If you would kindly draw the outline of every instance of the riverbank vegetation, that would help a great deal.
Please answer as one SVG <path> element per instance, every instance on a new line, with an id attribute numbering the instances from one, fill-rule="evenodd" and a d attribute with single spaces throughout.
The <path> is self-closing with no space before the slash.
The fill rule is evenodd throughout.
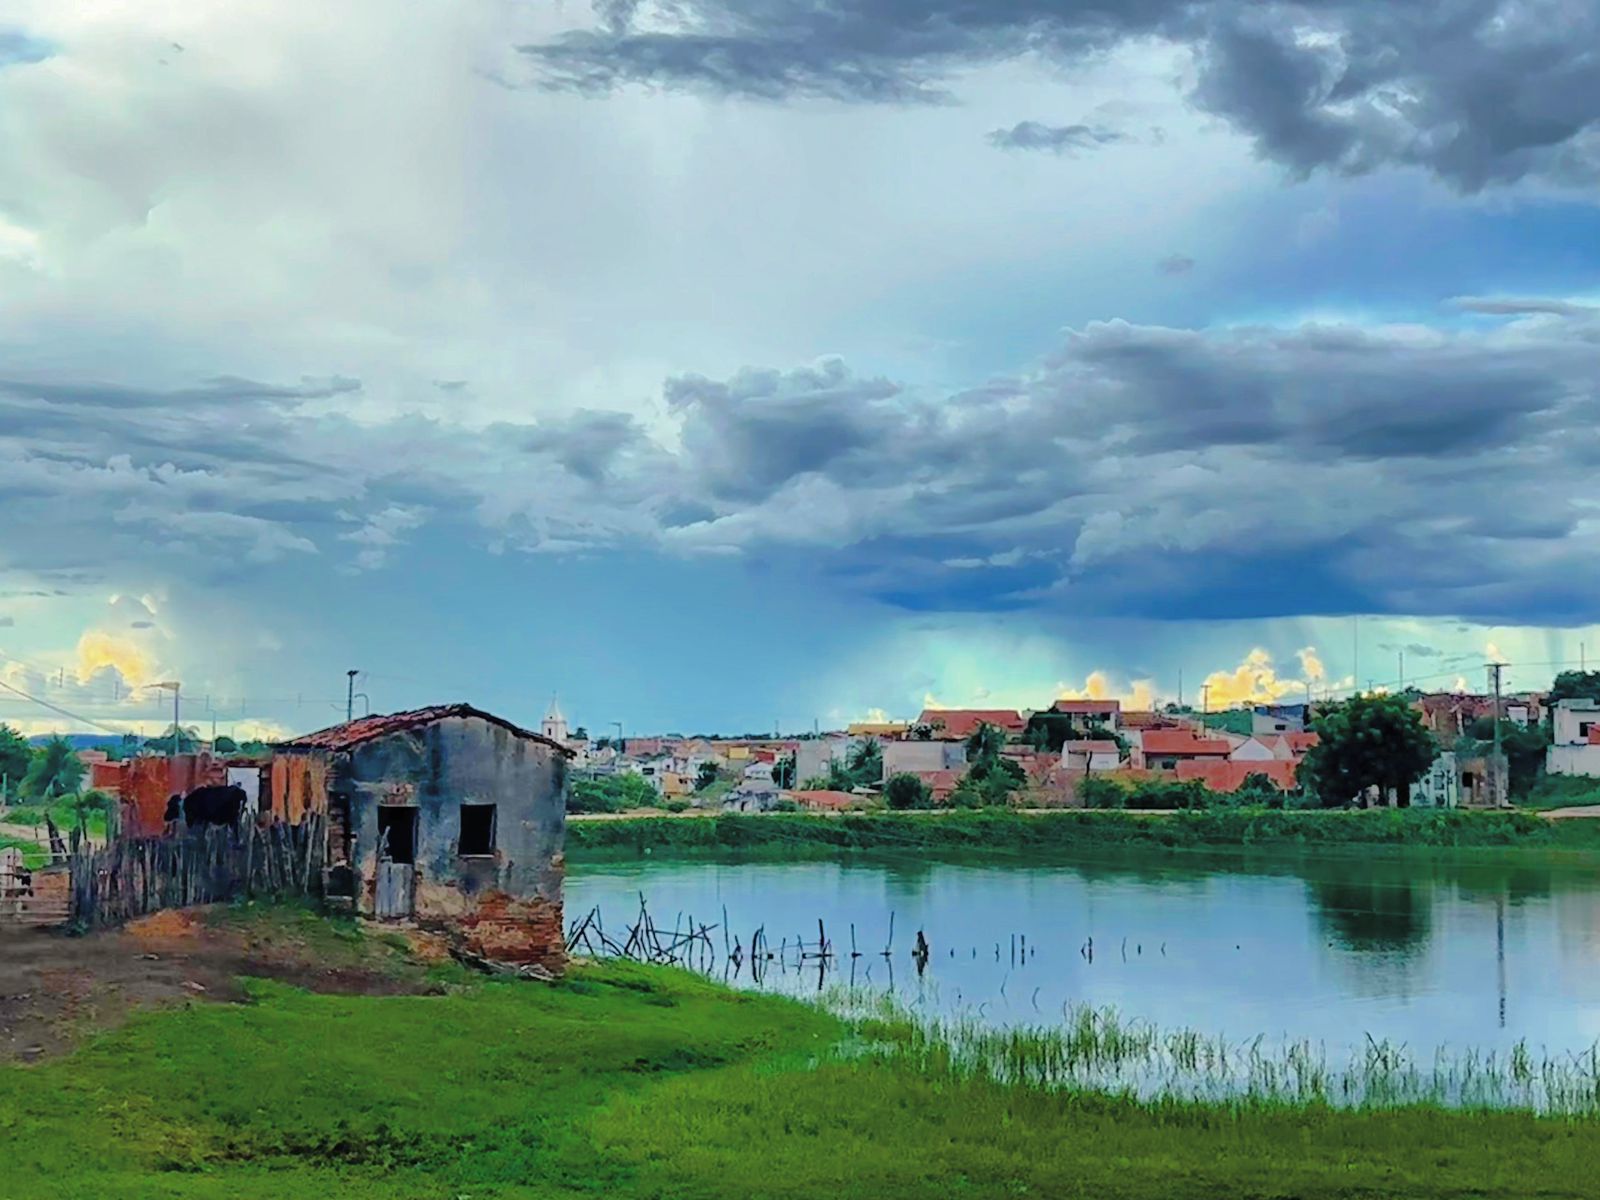
<path id="1" fill-rule="evenodd" d="M 1519 1112 L 1452 1111 L 1435 1104 L 1341 1108 L 1262 1095 L 1207 1101 L 1145 1100 L 1033 1080 L 1015 1068 L 1061 1055 L 1129 1059 L 1149 1040 L 1139 1030 L 1088 1017 L 1053 1041 L 998 1043 L 983 1053 L 944 1032 L 921 1031 L 893 1014 L 848 1019 L 789 1000 L 733 992 L 676 970 L 582 963 L 558 986 L 482 981 L 445 971 L 438 996 L 316 995 L 275 983 L 249 983 L 247 1005 L 205 1003 L 139 1015 L 68 1056 L 28 1068 L 0 1067 L 0 1153 L 9 1197 L 432 1197 L 861 1197 L 988 1196 L 1197 1197 L 1576 1197 L 1590 1194 L 1600 1123 Z M 1210 1051 L 1181 1035 L 1168 1052 L 1202 1064 Z"/>
<path id="2" fill-rule="evenodd" d="M 1529 812 L 1420 809 L 1305 811 L 1258 808 L 1210 808 L 1170 813 L 1070 810 L 1033 812 L 999 809 L 832 814 L 727 814 L 694 818 L 646 817 L 570 822 L 567 831 L 568 860 L 734 853 L 788 857 L 804 855 L 825 856 L 847 851 L 981 854 L 1072 853 L 1112 848 L 1167 850 L 1247 848 L 1284 850 L 1382 847 L 1450 852 L 1562 851 L 1600 856 L 1600 820 L 1552 821 Z"/>

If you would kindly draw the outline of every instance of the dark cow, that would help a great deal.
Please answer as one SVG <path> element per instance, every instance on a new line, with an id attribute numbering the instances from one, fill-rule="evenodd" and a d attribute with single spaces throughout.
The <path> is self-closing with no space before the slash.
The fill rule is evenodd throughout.
<path id="1" fill-rule="evenodd" d="M 190 830 L 209 825 L 234 827 L 238 825 L 247 804 L 247 794 L 238 785 L 212 785 L 198 788 L 188 793 L 182 801 L 184 821 Z"/>

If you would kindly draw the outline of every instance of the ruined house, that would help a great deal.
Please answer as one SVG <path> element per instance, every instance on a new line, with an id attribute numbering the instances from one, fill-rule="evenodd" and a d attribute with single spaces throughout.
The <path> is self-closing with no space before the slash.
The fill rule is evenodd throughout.
<path id="1" fill-rule="evenodd" d="M 359 913 L 380 919 L 410 919 L 445 929 L 465 950 L 497 961 L 540 964 L 557 970 L 563 963 L 562 895 L 566 781 L 571 751 L 558 742 L 463 703 L 360 718 L 276 746 L 266 809 L 278 818 L 296 821 L 311 812 L 327 816 L 329 897 L 347 896 Z"/>

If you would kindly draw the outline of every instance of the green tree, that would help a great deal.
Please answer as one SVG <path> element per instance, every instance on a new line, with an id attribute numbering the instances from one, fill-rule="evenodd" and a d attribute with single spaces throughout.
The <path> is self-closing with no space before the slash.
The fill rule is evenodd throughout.
<path id="1" fill-rule="evenodd" d="M 15 795 L 30 766 L 33 755 L 33 748 L 25 737 L 9 725 L 0 724 L 0 774 L 3 778 L 5 795 Z"/>
<path id="2" fill-rule="evenodd" d="M 1563 699 L 1592 699 L 1600 701 L 1600 671 L 1563 671 L 1555 676 L 1547 698 L 1547 720 L 1551 719 L 1557 702 Z"/>
<path id="3" fill-rule="evenodd" d="M 1543 726 L 1518 724 L 1503 719 L 1500 723 L 1501 747 L 1508 764 L 1508 790 L 1514 796 L 1525 797 L 1543 776 L 1550 734 Z M 1458 741 L 1456 748 L 1458 754 L 1491 754 L 1495 725 L 1492 717 L 1477 718 L 1470 729 L 1467 737 Z"/>
<path id="4" fill-rule="evenodd" d="M 113 797 L 104 791 L 96 789 L 89 789 L 71 797 L 69 803 L 76 824 L 80 830 L 87 828 L 89 816 L 102 813 L 109 821 L 114 803 Z"/>
<path id="5" fill-rule="evenodd" d="M 795 777 L 795 759 L 793 755 L 785 755 L 778 758 L 773 765 L 773 778 L 775 783 L 779 788 L 788 789 L 794 787 Z"/>
<path id="6" fill-rule="evenodd" d="M 882 745 L 875 739 L 869 738 L 855 744 L 848 753 L 846 763 L 849 785 L 838 790 L 849 790 L 854 787 L 876 787 L 883 778 Z"/>
<path id="7" fill-rule="evenodd" d="M 178 754 L 190 754 L 198 752 L 201 741 L 199 728 L 194 725 L 177 730 Z M 144 748 L 167 755 L 173 752 L 174 726 L 169 725 L 162 735 L 145 741 Z"/>
<path id="8" fill-rule="evenodd" d="M 715 762 L 708 760 L 702 762 L 697 770 L 695 787 L 697 791 L 703 791 L 709 788 L 718 780 L 718 768 Z"/>
<path id="9" fill-rule="evenodd" d="M 968 761 L 974 763 L 997 760 L 1001 755 L 1005 742 L 1005 733 L 1000 728 L 988 723 L 980 723 L 967 738 L 965 743 Z"/>
<path id="10" fill-rule="evenodd" d="M 1333 806 L 1349 802 L 1370 787 L 1395 791 L 1400 806 L 1409 807 L 1411 785 L 1428 769 L 1438 754 L 1438 743 L 1422 722 L 1421 714 L 1399 695 L 1358 695 L 1344 702 L 1325 706 L 1312 724 L 1320 740 L 1306 755 L 1306 777 L 1313 781 L 1323 805 Z"/>
<path id="11" fill-rule="evenodd" d="M 53 736 L 46 744 L 37 749 L 22 782 L 22 794 L 28 798 L 41 799 L 68 795 L 77 791 L 86 769 L 68 741 L 60 736 Z"/>
<path id="12" fill-rule="evenodd" d="M 213 740 L 213 752 L 220 754 L 233 754 L 239 752 L 239 745 L 234 739 L 226 735 L 220 735 Z"/>
<path id="13" fill-rule="evenodd" d="M 917 775 L 903 772 L 893 776 L 885 783 L 884 794 L 886 802 L 891 809 L 902 810 L 930 808 L 932 805 L 931 791 Z"/>
<path id="14" fill-rule="evenodd" d="M 568 811 L 574 813 L 608 813 L 621 812 L 639 808 L 660 806 L 660 798 L 650 783 L 641 775 L 628 773 L 575 781 L 568 796 Z"/>

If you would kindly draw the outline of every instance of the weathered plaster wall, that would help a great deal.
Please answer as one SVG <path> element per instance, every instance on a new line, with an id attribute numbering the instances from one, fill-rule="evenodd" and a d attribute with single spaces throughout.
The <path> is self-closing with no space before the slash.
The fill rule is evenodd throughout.
<path id="1" fill-rule="evenodd" d="M 467 935 L 468 947 L 490 957 L 551 963 L 560 959 L 566 772 L 566 756 L 549 745 L 519 737 L 500 726 L 475 717 L 451 717 L 414 730 L 401 731 L 369 742 L 334 760 L 328 783 L 330 792 L 349 795 L 354 843 L 352 857 L 359 874 L 358 908 L 373 912 L 379 805 L 413 804 L 418 808 L 416 858 L 416 913 L 419 918 L 450 921 Z M 458 852 L 461 804 L 496 804 L 495 854 L 485 857 L 462 857 Z"/>

